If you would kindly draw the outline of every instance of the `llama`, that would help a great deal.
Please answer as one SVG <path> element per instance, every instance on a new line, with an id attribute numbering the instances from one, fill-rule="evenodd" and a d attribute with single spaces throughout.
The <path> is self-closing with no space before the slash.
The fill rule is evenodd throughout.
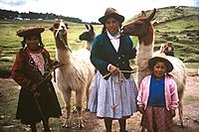
<path id="1" fill-rule="evenodd" d="M 87 25 L 89 24 L 85 24 L 86 29 L 87 30 L 83 32 L 79 37 L 80 40 L 84 40 L 87 41 L 86 49 L 88 49 L 90 51 L 91 50 L 93 41 L 95 37 L 95 34 L 93 26 L 91 24 Z"/>
<path id="2" fill-rule="evenodd" d="M 83 101 L 84 94 L 86 91 L 86 99 L 88 103 L 88 101 L 90 84 L 94 75 L 94 67 L 91 62 L 89 58 L 83 58 L 83 59 L 79 56 L 73 54 L 70 49 L 68 44 L 67 37 L 67 27 L 62 20 L 57 20 L 50 29 L 53 32 L 55 40 L 56 53 L 56 57 L 62 66 L 57 69 L 57 85 L 60 90 L 62 93 L 64 100 L 66 104 L 66 108 L 67 114 L 66 121 L 63 126 L 64 127 L 69 127 L 69 122 L 71 110 L 71 95 L 72 91 L 75 91 L 76 95 L 76 107 L 78 115 L 78 125 L 81 129 L 82 128 L 84 127 L 82 115 Z M 86 106 L 87 108 L 87 103 Z"/>
<path id="3" fill-rule="evenodd" d="M 123 33 L 128 35 L 137 36 L 139 41 L 139 45 L 137 57 L 138 73 L 138 85 L 139 85 L 142 79 L 148 74 L 149 74 L 149 70 L 147 66 L 148 60 L 152 57 L 153 53 L 154 37 L 154 31 L 153 26 L 150 21 L 152 20 L 156 12 L 156 9 L 154 9 L 152 13 L 147 17 L 144 11 L 142 14 L 138 19 L 133 22 L 128 24 L 123 27 Z M 182 61 L 177 58 L 172 56 L 168 56 L 169 61 L 170 60 L 174 67 L 173 71 L 170 73 L 174 78 L 174 79 L 176 82 L 178 91 L 179 101 L 179 114 L 181 126 L 183 127 L 183 113 L 182 100 L 184 92 L 185 86 L 186 77 L 185 70 L 185 66 Z"/>

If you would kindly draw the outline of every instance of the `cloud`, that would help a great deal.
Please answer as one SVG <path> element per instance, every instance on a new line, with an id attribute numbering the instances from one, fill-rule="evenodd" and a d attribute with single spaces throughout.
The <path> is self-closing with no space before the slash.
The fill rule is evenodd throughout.
<path id="1" fill-rule="evenodd" d="M 196 0 L 195 4 L 198 8 L 199 6 L 199 0 Z"/>
<path id="2" fill-rule="evenodd" d="M 11 6 L 19 6 L 24 5 L 28 2 L 25 0 L 0 0 L 0 3 Z"/>

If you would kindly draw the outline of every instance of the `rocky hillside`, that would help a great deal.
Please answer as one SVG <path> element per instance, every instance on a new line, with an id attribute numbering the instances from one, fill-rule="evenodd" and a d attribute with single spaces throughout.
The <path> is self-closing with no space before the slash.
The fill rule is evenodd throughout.
<path id="1" fill-rule="evenodd" d="M 153 20 L 154 27 L 155 29 L 155 50 L 159 48 L 161 44 L 163 44 L 168 42 L 172 42 L 174 44 L 175 48 L 175 53 L 177 57 L 181 58 L 184 62 L 189 63 L 198 63 L 199 65 L 199 7 L 193 7 L 181 6 L 175 7 L 177 6 L 170 6 L 172 7 L 158 8 L 155 16 Z M 140 14 L 138 14 L 131 19 L 126 22 L 129 23 L 135 20 Z M 145 14 L 150 14 L 153 10 L 149 10 L 145 12 L 147 13 Z"/>

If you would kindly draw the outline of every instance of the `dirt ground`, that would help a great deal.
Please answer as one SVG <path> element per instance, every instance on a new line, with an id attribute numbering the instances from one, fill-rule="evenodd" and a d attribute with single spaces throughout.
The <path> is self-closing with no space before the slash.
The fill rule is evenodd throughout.
<path id="1" fill-rule="evenodd" d="M 183 103 L 183 111 L 184 115 L 183 118 L 184 124 L 184 128 L 181 127 L 179 118 L 178 113 L 178 109 L 176 112 L 176 117 L 174 118 L 175 126 L 175 132 L 199 132 L 199 84 L 199 80 L 198 71 L 195 69 L 187 69 L 186 89 L 184 92 Z M 105 126 L 104 128 L 103 120 L 96 118 L 95 114 L 93 113 L 88 112 L 84 111 L 83 116 L 84 116 L 85 128 L 84 130 L 79 130 L 74 124 L 72 129 L 63 129 L 63 131 L 72 131 L 91 132 L 101 132 L 105 131 Z M 131 117 L 131 118 L 127 120 L 127 128 L 128 132 L 139 132 L 141 131 L 140 122 L 141 118 L 141 114 L 138 112 Z M 113 121 L 113 132 L 118 132 L 119 130 L 118 121 L 114 120 L 116 121 Z M 76 114 L 72 115 L 75 116 L 75 115 Z"/>
<path id="2" fill-rule="evenodd" d="M 199 80 L 198 71 L 195 69 L 187 69 L 186 89 L 185 89 L 184 93 L 183 102 L 183 109 L 184 114 L 183 119 L 184 123 L 184 127 L 183 129 L 180 125 L 178 113 L 174 119 L 175 125 L 175 132 L 199 132 L 199 84 Z M 85 111 L 83 112 L 83 116 L 85 127 L 85 129 L 81 130 L 77 127 L 77 121 L 76 119 L 77 115 L 74 111 L 72 114 L 72 119 L 71 124 L 72 128 L 60 128 L 60 130 L 58 131 L 65 132 L 104 132 L 105 130 L 103 120 L 96 118 L 95 114 Z M 127 120 L 127 128 L 128 132 L 139 132 L 141 131 L 140 122 L 141 118 L 141 114 L 137 111 L 131 118 Z M 12 79 L 0 79 L 0 82 L 10 83 L 11 86 L 16 85 Z M 117 121 L 115 120 L 112 127 L 113 128 L 113 132 L 118 132 L 119 130 L 119 126 Z M 63 117 L 61 117 L 61 122 L 64 122 L 64 117 L 66 112 L 64 108 L 63 110 Z"/>

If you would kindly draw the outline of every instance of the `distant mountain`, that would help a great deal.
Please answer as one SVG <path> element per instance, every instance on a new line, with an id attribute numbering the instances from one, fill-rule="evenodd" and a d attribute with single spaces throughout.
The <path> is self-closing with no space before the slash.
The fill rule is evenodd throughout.
<path id="1" fill-rule="evenodd" d="M 194 62 L 199 63 L 199 11 L 199 7 L 175 6 L 169 6 L 171 7 L 159 8 L 156 9 L 156 13 L 154 17 L 152 22 L 154 26 L 155 32 L 154 46 L 154 50 L 158 50 L 159 49 L 161 44 L 164 44 L 170 42 L 174 44 L 175 49 L 175 53 L 177 57 L 181 58 L 184 62 L 188 62 L 192 63 Z M 137 17 L 141 15 L 141 13 L 132 18 L 125 23 L 129 23 L 133 22 Z M 151 14 L 152 10 L 147 10 L 149 11 L 145 11 L 147 16 Z"/>
<path id="2" fill-rule="evenodd" d="M 24 13 L 26 12 L 20 13 L 17 11 L 6 10 L 0 9 L 0 19 L 9 19 L 24 20 L 53 20 L 57 18 L 64 19 L 62 20 L 72 22 L 79 23 L 83 23 L 81 19 L 72 17 L 66 17 L 61 15 L 57 15 L 52 13 L 38 13 L 32 12 Z"/>
<path id="3" fill-rule="evenodd" d="M 154 22 L 161 23 L 167 21 L 175 20 L 178 19 L 188 17 L 192 17 L 194 16 L 199 17 L 199 7 L 195 7 L 181 6 L 169 6 L 171 7 L 157 8 L 157 9 L 155 17 L 153 19 L 156 21 Z M 139 16 L 141 15 L 141 13 L 137 15 L 136 15 L 132 18 L 127 21 L 126 23 L 128 23 L 134 20 Z M 151 13 L 152 11 L 153 10 L 149 10 L 145 11 L 147 15 Z"/>

